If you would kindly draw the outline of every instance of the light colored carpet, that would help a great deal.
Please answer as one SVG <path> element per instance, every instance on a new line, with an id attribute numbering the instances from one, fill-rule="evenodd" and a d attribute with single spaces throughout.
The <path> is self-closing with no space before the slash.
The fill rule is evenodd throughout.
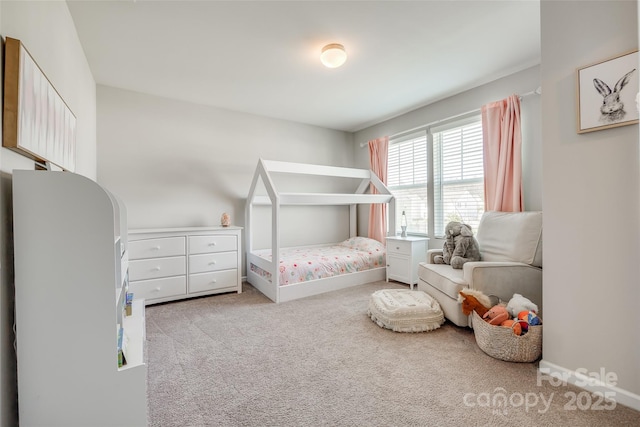
<path id="1" fill-rule="evenodd" d="M 396 333 L 379 327 L 365 314 L 371 292 L 386 288 L 403 288 L 401 284 L 378 282 L 280 304 L 273 303 L 246 283 L 242 294 L 226 294 L 147 307 L 148 386 L 150 425 L 159 427 L 182 426 L 497 426 L 623 426 L 640 425 L 640 412 L 618 405 L 612 410 L 572 409 L 569 393 L 587 393 L 573 386 L 553 387 L 547 382 L 537 385 L 537 365 L 502 362 L 486 355 L 478 348 L 472 331 L 447 323 L 435 331 L 419 333 Z M 508 399 L 505 406 L 497 406 L 501 394 Z"/>

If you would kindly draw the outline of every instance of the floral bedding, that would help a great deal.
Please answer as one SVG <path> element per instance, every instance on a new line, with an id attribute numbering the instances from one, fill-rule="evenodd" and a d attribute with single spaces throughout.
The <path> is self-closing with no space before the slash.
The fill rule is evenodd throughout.
<path id="1" fill-rule="evenodd" d="M 335 245 L 290 248 L 281 250 L 279 266 L 279 285 L 286 285 L 335 276 L 341 274 L 357 272 L 385 266 L 385 248 L 383 244 L 375 240 L 363 237 L 353 237 Z M 251 263 L 251 270 L 271 282 L 271 274 L 257 266 Z M 254 254 L 269 261 L 272 260 L 270 248 L 265 250 L 254 251 Z"/>

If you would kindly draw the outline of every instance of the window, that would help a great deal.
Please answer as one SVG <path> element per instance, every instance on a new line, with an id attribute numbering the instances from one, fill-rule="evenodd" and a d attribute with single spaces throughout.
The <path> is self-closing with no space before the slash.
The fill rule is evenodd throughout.
<path id="1" fill-rule="evenodd" d="M 476 118 L 469 123 L 461 124 L 444 129 L 436 129 L 433 133 L 434 167 L 434 234 L 437 238 L 444 236 L 444 228 L 449 221 L 457 221 L 465 223 L 477 230 L 480 218 L 484 210 L 483 155 L 483 146 L 482 125 L 480 120 Z"/>
<path id="2" fill-rule="evenodd" d="M 390 140 L 388 164 L 388 186 L 396 198 L 396 230 L 400 230 L 401 213 L 405 212 L 407 219 L 407 233 L 430 235 L 443 238 L 445 225 L 450 221 L 459 221 L 469 224 L 476 230 L 484 208 L 482 125 L 479 115 L 463 120 L 458 120 L 442 126 L 434 127 L 399 138 Z"/>
<path id="3" fill-rule="evenodd" d="M 416 133 L 399 140 L 390 141 L 389 147 L 387 171 L 387 182 L 390 190 L 396 198 L 396 230 L 400 230 L 401 213 L 405 212 L 407 219 L 407 232 L 417 234 L 428 234 L 428 203 L 427 199 L 428 169 L 427 142 L 426 132 Z"/>

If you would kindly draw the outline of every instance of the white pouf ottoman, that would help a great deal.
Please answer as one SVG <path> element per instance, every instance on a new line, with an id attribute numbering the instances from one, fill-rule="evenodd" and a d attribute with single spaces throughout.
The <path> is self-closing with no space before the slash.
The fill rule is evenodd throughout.
<path id="1" fill-rule="evenodd" d="M 381 327 L 390 329 L 396 332 L 422 332 L 437 329 L 444 323 L 444 315 L 438 302 L 429 295 L 422 291 L 416 291 L 405 289 L 385 289 L 374 292 L 371 296 L 367 313 L 373 321 Z"/>

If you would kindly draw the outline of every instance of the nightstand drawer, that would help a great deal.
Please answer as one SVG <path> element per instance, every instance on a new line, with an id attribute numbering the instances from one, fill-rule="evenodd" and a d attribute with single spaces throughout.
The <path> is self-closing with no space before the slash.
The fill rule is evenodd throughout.
<path id="1" fill-rule="evenodd" d="M 401 257 L 390 255 L 387 259 L 388 264 L 387 267 L 387 273 L 389 278 L 400 281 L 404 283 L 411 283 L 412 278 L 411 275 L 411 262 L 410 258 L 406 257 Z"/>
<path id="2" fill-rule="evenodd" d="M 129 289 L 134 295 L 135 299 L 143 298 L 148 301 L 155 299 L 177 296 L 186 294 L 186 276 L 173 277 L 132 282 L 129 285 Z"/>
<path id="3" fill-rule="evenodd" d="M 205 236 L 189 236 L 189 250 L 190 254 L 196 254 L 220 252 L 236 251 L 238 247 L 237 244 L 237 240 L 236 236 L 224 235 L 209 235 Z"/>
<path id="4" fill-rule="evenodd" d="M 411 255 L 412 247 L 412 241 L 403 241 L 392 239 L 387 240 L 387 251 L 391 254 L 396 254 Z"/>
<path id="5" fill-rule="evenodd" d="M 232 287 L 237 288 L 237 269 L 233 269 L 229 270 L 219 271 L 214 272 L 194 274 L 189 275 L 189 293 L 199 292 Z"/>
<path id="6" fill-rule="evenodd" d="M 134 260 L 129 262 L 129 275 L 130 281 L 152 279 L 156 278 L 182 275 L 186 274 L 186 256 L 178 256 L 180 257 L 158 258 L 154 259 Z"/>
<path id="7" fill-rule="evenodd" d="M 140 259 L 185 255 L 186 253 L 185 237 L 171 237 L 169 238 L 148 239 L 131 241 L 129 243 L 129 256 L 131 260 Z"/>
<path id="8" fill-rule="evenodd" d="M 238 267 L 237 260 L 238 252 L 224 252 L 222 253 L 218 253 L 194 255 L 189 257 L 189 270 L 190 274 L 229 269 L 234 269 Z"/>

